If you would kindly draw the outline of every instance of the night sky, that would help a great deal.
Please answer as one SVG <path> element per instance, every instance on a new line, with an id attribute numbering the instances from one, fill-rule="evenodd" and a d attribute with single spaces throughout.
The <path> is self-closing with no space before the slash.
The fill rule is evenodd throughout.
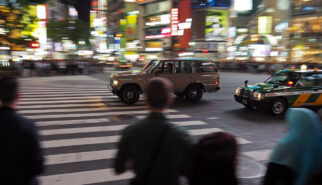
<path id="1" fill-rule="evenodd" d="M 79 19 L 84 21 L 89 22 L 90 18 L 90 16 L 91 0 L 76 0 L 76 4 L 74 5 L 77 11 L 78 11 L 78 15 Z M 59 0 L 63 3 L 68 4 L 68 0 Z"/>

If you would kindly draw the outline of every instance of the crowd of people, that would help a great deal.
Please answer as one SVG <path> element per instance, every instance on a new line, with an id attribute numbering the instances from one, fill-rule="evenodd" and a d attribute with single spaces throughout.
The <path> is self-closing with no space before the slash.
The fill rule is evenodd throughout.
<path id="1" fill-rule="evenodd" d="M 98 61 L 90 60 L 47 60 L 35 61 L 29 60 L 25 60 L 21 62 L 10 62 L 10 65 L 0 68 L 0 72 L 9 71 L 14 72 L 18 72 L 16 76 L 28 77 L 35 76 L 41 76 L 64 75 L 86 75 L 94 73 L 103 71 L 103 66 Z"/>
<path id="2" fill-rule="evenodd" d="M 123 130 L 121 138 L 118 144 L 118 150 L 114 162 L 115 173 L 120 174 L 132 168 L 136 176 L 131 180 L 130 185 L 180 185 L 180 176 L 186 176 L 189 185 L 235 185 L 239 184 L 236 172 L 238 165 L 238 146 L 236 138 L 232 134 L 224 132 L 216 132 L 203 137 L 194 144 L 191 137 L 184 128 L 169 123 L 165 114 L 167 108 L 174 100 L 173 95 L 173 88 L 171 82 L 163 78 L 154 78 L 149 81 L 146 91 L 146 103 L 150 112 L 148 116 L 134 124 L 130 125 Z M 289 129 L 285 136 L 278 142 L 268 162 L 266 174 L 263 181 L 263 185 L 322 185 L 322 131 L 320 119 L 315 112 L 304 108 L 295 108 L 289 110 L 286 115 L 286 120 Z M 14 78 L 1 78 L 0 83 L 0 95 L 2 106 L 0 110 L 0 133 L 2 150 L 0 158 L 1 168 L 4 170 L 0 174 L 0 183 L 6 185 L 37 185 L 36 176 L 41 174 L 44 169 L 44 162 L 36 128 L 33 122 L 22 117 L 15 111 L 19 98 L 18 83 Z"/>

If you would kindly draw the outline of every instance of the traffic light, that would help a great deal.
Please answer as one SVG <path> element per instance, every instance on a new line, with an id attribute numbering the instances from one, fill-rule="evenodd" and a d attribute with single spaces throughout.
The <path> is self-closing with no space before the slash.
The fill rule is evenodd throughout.
<path id="1" fill-rule="evenodd" d="M 33 42 L 35 41 L 29 43 L 29 44 L 31 48 L 35 49 L 40 47 L 40 46 L 39 42 Z"/>

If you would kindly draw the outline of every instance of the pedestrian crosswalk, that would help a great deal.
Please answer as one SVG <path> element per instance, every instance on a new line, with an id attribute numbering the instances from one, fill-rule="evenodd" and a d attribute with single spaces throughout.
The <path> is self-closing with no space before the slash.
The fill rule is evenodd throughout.
<path id="1" fill-rule="evenodd" d="M 126 181 L 134 176 L 131 172 L 120 175 L 115 175 L 111 164 L 116 152 L 116 145 L 120 138 L 120 132 L 128 125 L 145 116 L 148 112 L 142 99 L 138 104 L 131 106 L 124 105 L 117 96 L 112 95 L 105 82 L 97 80 L 88 76 L 64 76 L 60 77 L 54 77 L 21 79 L 22 89 L 22 97 L 19 106 L 19 112 L 26 117 L 35 121 L 41 136 L 41 144 L 44 149 L 45 153 L 47 172 L 40 178 L 43 185 L 70 185 L 93 184 L 97 183 L 112 184 L 116 181 L 121 182 Z M 168 109 L 167 116 L 172 123 L 186 128 L 192 136 L 197 137 L 214 132 L 223 131 L 221 128 L 215 128 L 209 125 L 206 121 L 196 120 L 190 115 L 181 112 L 175 109 Z M 268 150 L 246 152 L 245 156 L 255 159 L 260 151 L 260 162 L 266 159 L 270 151 Z M 237 137 L 238 143 L 241 145 L 251 144 L 254 142 L 242 137 Z"/>

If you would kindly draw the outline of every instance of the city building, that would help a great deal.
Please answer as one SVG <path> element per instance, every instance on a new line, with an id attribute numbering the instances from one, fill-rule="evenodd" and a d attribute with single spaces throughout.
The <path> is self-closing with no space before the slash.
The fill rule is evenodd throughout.
<path id="1" fill-rule="evenodd" d="M 201 57 L 206 57 L 214 59 L 222 57 L 226 50 L 226 43 L 228 38 L 229 24 L 229 10 L 233 3 L 229 0 L 213 0 L 209 1 L 199 0 L 192 0 L 192 40 L 190 43 L 192 53 L 194 53 L 194 56 Z"/>
<path id="2" fill-rule="evenodd" d="M 290 61 L 295 62 L 315 62 L 322 63 L 322 11 L 322 0 L 293 0 L 292 3 L 291 22 L 291 26 L 289 30 L 289 46 L 290 54 L 289 52 Z"/>
<path id="3" fill-rule="evenodd" d="M 237 18 L 232 19 L 237 27 L 232 30 L 236 30 L 236 37 L 230 47 L 228 48 L 229 52 L 229 59 L 233 58 L 242 60 L 261 61 L 271 62 L 280 61 L 286 61 L 288 56 L 287 47 L 288 39 L 287 30 L 289 26 L 290 3 L 289 0 L 265 0 L 261 1 L 253 1 L 252 4 L 253 8 L 249 9 L 247 14 L 248 18 L 239 13 Z M 235 4 L 234 8 L 241 8 Z M 238 27 L 244 25 L 246 26 L 242 27 Z M 246 4 L 246 1 L 242 2 Z"/>
<path id="4" fill-rule="evenodd" d="M 136 1 L 130 0 L 108 0 L 108 21 L 107 25 L 108 29 L 108 49 L 113 52 L 110 58 L 117 57 L 119 61 L 123 62 L 130 61 L 134 62 L 138 60 L 139 56 L 138 54 L 139 42 L 137 38 L 137 31 L 138 25 L 137 18 L 139 13 Z"/>

